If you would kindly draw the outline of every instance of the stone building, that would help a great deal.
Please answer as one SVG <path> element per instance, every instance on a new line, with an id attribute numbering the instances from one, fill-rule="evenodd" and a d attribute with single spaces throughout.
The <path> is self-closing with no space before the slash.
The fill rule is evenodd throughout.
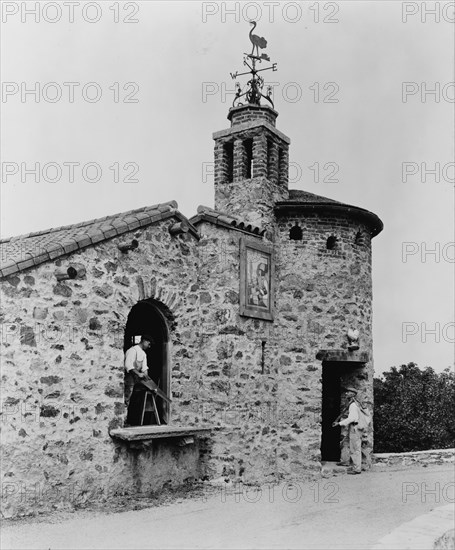
<path id="1" fill-rule="evenodd" d="M 319 475 L 321 462 L 339 459 L 341 432 L 329 426 L 345 405 L 342 385 L 356 385 L 361 399 L 372 408 L 373 390 L 371 240 L 383 229 L 379 217 L 366 210 L 302 191 L 288 189 L 289 138 L 276 128 L 277 112 L 271 107 L 248 103 L 229 109 L 230 128 L 215 132 L 215 208 L 201 207 L 191 220 L 182 215 L 173 201 L 98 219 L 3 240 L 1 273 L 2 379 L 2 511 L 6 517 L 80 505 L 93 500 L 103 501 L 134 493 L 148 494 L 196 479 L 228 478 L 246 483 L 262 483 Z M 154 343 L 148 354 L 149 374 L 172 402 L 156 398 L 156 416 L 148 394 L 137 392 L 145 407 L 136 427 L 125 427 L 126 414 L 123 398 L 123 353 L 143 332 L 153 335 Z M 371 426 L 363 441 L 364 464 L 369 464 L 373 435 Z M 358 345 L 349 346 L 347 330 L 359 330 Z"/>

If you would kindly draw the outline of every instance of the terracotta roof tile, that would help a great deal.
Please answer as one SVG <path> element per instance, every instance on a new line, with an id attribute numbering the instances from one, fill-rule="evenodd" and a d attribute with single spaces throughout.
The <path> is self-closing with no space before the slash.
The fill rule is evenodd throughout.
<path id="1" fill-rule="evenodd" d="M 66 253 L 70 253 L 75 251 L 79 248 L 77 243 L 74 241 L 64 241 L 63 243 L 62 241 L 62 246 L 65 252 Z"/>
<path id="2" fill-rule="evenodd" d="M 30 259 L 23 260 L 17 263 L 17 266 L 18 270 L 21 270 L 29 268 L 34 266 L 34 259 L 32 258 L 28 258 Z"/>
<path id="3" fill-rule="evenodd" d="M 149 218 L 149 214 L 145 213 L 141 212 L 143 213 L 136 213 L 135 215 L 136 219 L 141 220 L 148 220 Z"/>
<path id="4" fill-rule="evenodd" d="M 88 246 L 92 244 L 90 237 L 85 234 L 77 238 L 77 242 L 80 249 L 81 248 Z"/>
<path id="5" fill-rule="evenodd" d="M 34 263 L 36 265 L 38 265 L 50 259 L 49 253 L 43 253 L 33 257 Z"/>
<path id="6" fill-rule="evenodd" d="M 291 202 L 313 203 L 322 204 L 344 204 L 332 199 L 312 193 L 305 191 L 301 190 L 289 189 L 289 197 L 288 201 Z"/>
<path id="7" fill-rule="evenodd" d="M 110 226 L 109 225 L 107 229 L 106 226 L 102 226 L 104 227 L 101 229 L 103 234 L 105 238 L 109 238 L 117 235 L 118 233 L 118 232 L 115 227 Z"/>
<path id="8" fill-rule="evenodd" d="M 14 264 L 7 266 L 3 267 L 1 270 L 2 277 L 6 277 L 7 276 L 15 273 L 19 271 L 19 268 L 16 266 L 18 265 L 14 263 Z"/>
<path id="9" fill-rule="evenodd" d="M 127 219 L 128 229 L 131 230 L 138 229 L 136 228 L 140 227 L 140 223 L 136 218 L 130 217 L 128 218 Z"/>
<path id="10" fill-rule="evenodd" d="M 64 251 L 63 247 L 59 246 L 60 247 L 55 247 L 49 250 L 48 251 L 49 255 L 49 259 L 54 259 L 60 256 L 64 253 Z"/>
<path id="11" fill-rule="evenodd" d="M 106 238 L 103 232 L 102 231 L 98 231 L 95 233 L 90 235 L 91 237 L 92 243 L 95 244 L 102 241 L 106 240 Z"/>
<path id="12" fill-rule="evenodd" d="M 0 277 L 5 277 L 9 275 L 28 268 L 93 245 L 97 243 L 138 228 L 146 226 L 167 218 L 174 217 L 188 224 L 193 237 L 200 239 L 199 234 L 194 226 L 177 210 L 178 206 L 177 201 L 170 201 L 165 203 L 148 206 L 113 215 L 69 225 L 7 238 L 0 241 L 1 260 L 0 267 Z"/>
<path id="13" fill-rule="evenodd" d="M 222 212 L 216 211 L 208 207 L 200 205 L 197 209 L 198 214 L 189 220 L 192 224 L 196 225 L 202 221 L 206 221 L 218 225 L 227 227 L 258 236 L 262 236 L 265 232 L 265 230 L 242 221 Z"/>
<path id="14" fill-rule="evenodd" d="M 127 228 L 127 224 L 123 219 L 119 219 L 117 220 L 113 220 L 112 222 L 112 226 L 115 228 L 123 230 L 126 228 Z"/>

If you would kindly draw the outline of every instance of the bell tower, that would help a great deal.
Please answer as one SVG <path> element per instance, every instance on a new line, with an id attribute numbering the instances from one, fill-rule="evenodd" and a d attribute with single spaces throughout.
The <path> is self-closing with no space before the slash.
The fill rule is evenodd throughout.
<path id="1" fill-rule="evenodd" d="M 274 203 L 288 199 L 289 138 L 275 128 L 278 114 L 274 109 L 270 88 L 266 96 L 262 92 L 264 80 L 258 73 L 267 70 L 276 70 L 276 64 L 263 68 L 256 67 L 265 61 L 271 61 L 266 53 L 259 55 L 258 48 L 265 48 L 267 41 L 263 38 L 250 33 L 250 39 L 253 44 L 252 54 L 244 54 L 244 64 L 251 70 L 245 73 L 231 73 L 232 78 L 248 74 L 252 75 L 244 91 L 238 82 L 236 96 L 227 117 L 231 124 L 230 128 L 213 133 L 215 148 L 215 209 L 240 218 L 251 224 L 268 227 L 274 223 Z M 261 105 L 261 99 L 265 100 L 271 105 Z"/>

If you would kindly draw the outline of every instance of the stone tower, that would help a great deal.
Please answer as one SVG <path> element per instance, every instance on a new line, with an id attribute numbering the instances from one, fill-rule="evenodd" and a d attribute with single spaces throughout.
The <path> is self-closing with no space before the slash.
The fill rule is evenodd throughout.
<path id="1" fill-rule="evenodd" d="M 229 109 L 228 118 L 232 127 L 214 133 L 215 147 L 215 209 L 240 218 L 247 222 L 268 229 L 275 223 L 274 206 L 276 202 L 287 200 L 288 194 L 289 138 L 277 129 L 275 125 L 278 114 L 272 107 L 260 105 L 246 104 Z"/>
<path id="2" fill-rule="evenodd" d="M 243 59 L 253 75 L 244 93 L 240 87 L 227 117 L 231 124 L 230 128 L 215 132 L 215 211 L 237 218 L 245 229 L 249 223 L 264 230 L 263 245 L 273 248 L 274 288 L 273 319 L 256 324 L 257 333 L 247 339 L 259 338 L 262 354 L 259 359 L 251 349 L 243 363 L 245 379 L 255 379 L 254 365 L 261 363 L 274 392 L 272 397 L 265 391 L 255 393 L 256 403 L 271 402 L 277 415 L 275 429 L 280 443 L 271 440 L 266 444 L 268 426 L 260 436 L 265 448 L 276 448 L 273 465 L 255 455 L 260 469 L 286 476 L 319 469 L 321 463 L 338 461 L 348 452 L 346 432 L 332 427 L 333 420 L 348 407 L 345 386 L 354 386 L 360 399 L 372 412 L 373 404 L 372 264 L 372 239 L 383 229 L 382 221 L 374 214 L 364 209 L 328 198 L 288 187 L 289 155 L 290 139 L 276 128 L 277 111 L 271 106 L 261 104 L 261 98 L 272 104 L 270 96 L 262 93 L 263 81 L 255 67 L 269 58 L 250 54 Z M 371 424 L 365 432 L 362 450 L 364 466 L 369 468 L 373 443 L 373 430 Z M 248 319 L 234 311 L 231 316 L 238 324 L 236 331 L 248 333 Z M 361 340 L 351 347 L 347 334 L 357 332 Z M 283 421 L 288 410 L 295 410 L 291 423 Z M 218 248 L 222 238 L 218 236 L 213 245 Z M 239 442 L 248 437 L 245 430 L 239 437 Z M 245 479 L 253 474 L 245 469 Z M 237 256 L 229 262 L 235 266 Z M 248 454 L 249 464 L 254 459 Z"/>

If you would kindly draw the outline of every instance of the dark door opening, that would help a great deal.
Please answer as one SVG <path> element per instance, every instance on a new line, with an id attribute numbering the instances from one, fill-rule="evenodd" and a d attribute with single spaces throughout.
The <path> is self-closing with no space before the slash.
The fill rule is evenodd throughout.
<path id="1" fill-rule="evenodd" d="M 321 451 L 321 461 L 334 461 L 338 462 L 340 459 L 340 445 L 341 427 L 332 427 L 333 422 L 340 414 L 341 392 L 340 370 L 332 365 L 323 362 L 322 369 L 322 428 Z"/>
<path id="2" fill-rule="evenodd" d="M 149 301 L 142 301 L 133 306 L 128 316 L 124 337 L 124 352 L 132 346 L 138 343 L 141 335 L 151 335 L 154 341 L 151 346 L 146 352 L 147 357 L 148 373 L 152 379 L 165 394 L 169 396 L 170 388 L 168 362 L 168 331 L 165 319 L 158 307 Z M 141 424 L 144 404 L 144 391 L 134 391 L 130 401 L 127 419 L 127 423 L 132 426 Z M 169 420 L 169 406 L 163 399 L 156 397 L 156 403 L 161 424 L 167 424 Z M 157 424 L 156 417 L 147 405 L 144 416 L 142 425 Z"/>

